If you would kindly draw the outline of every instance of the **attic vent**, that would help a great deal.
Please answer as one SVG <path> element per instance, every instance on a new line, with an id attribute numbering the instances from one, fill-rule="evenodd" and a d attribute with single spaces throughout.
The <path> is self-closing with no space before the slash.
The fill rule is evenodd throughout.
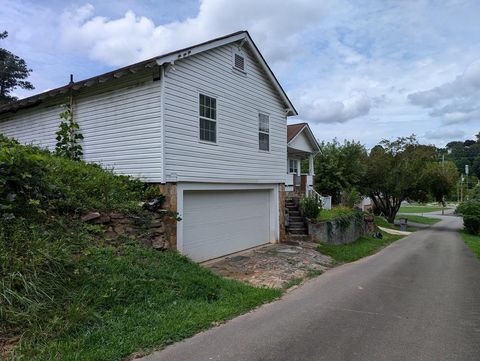
<path id="1" fill-rule="evenodd" d="M 234 55 L 234 67 L 239 70 L 244 71 L 245 71 L 245 62 L 244 57 L 236 53 Z"/>

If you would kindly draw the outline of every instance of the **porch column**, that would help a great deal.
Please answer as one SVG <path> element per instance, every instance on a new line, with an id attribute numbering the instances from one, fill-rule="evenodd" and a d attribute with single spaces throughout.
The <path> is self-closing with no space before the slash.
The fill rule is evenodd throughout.
<path id="1" fill-rule="evenodd" d="M 312 176 L 314 175 L 314 156 L 315 155 L 311 154 L 309 156 L 309 175 Z"/>

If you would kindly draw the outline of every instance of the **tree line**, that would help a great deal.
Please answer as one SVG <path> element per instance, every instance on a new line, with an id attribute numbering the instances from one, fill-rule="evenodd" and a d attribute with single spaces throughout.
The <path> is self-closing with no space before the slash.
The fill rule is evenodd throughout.
<path id="1" fill-rule="evenodd" d="M 326 195 L 331 195 L 334 203 L 343 203 L 355 192 L 360 195 L 370 197 L 374 205 L 375 212 L 383 214 L 388 221 L 392 223 L 403 201 L 414 201 L 421 202 L 434 201 L 444 204 L 455 191 L 460 173 L 456 164 L 450 157 L 444 157 L 444 152 L 432 145 L 420 144 L 414 135 L 407 137 L 400 137 L 394 140 L 383 140 L 369 151 L 361 143 L 354 141 L 345 141 L 341 143 L 336 140 L 320 143 L 320 150 L 315 159 L 315 187 L 317 192 Z"/>

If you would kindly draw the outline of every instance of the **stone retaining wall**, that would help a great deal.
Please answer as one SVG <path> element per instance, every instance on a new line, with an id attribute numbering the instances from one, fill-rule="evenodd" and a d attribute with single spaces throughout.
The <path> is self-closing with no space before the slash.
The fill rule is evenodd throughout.
<path id="1" fill-rule="evenodd" d="M 175 249 L 175 244 L 169 241 L 176 232 L 176 221 L 170 216 L 166 210 L 161 210 L 156 212 L 152 212 L 147 216 L 142 217 L 138 216 L 130 216 L 118 213 L 104 213 L 92 212 L 82 217 L 83 221 L 93 224 L 97 224 L 101 226 L 107 239 L 113 240 L 117 240 L 122 237 L 129 237 L 138 239 L 143 243 L 156 249 Z"/>
<path id="2" fill-rule="evenodd" d="M 323 222 L 316 222 L 308 221 L 308 233 L 312 241 L 330 244 L 347 244 L 352 243 L 372 230 L 373 224 L 369 219 L 365 219 L 362 223 L 353 221 L 346 227 L 339 222 L 334 220 Z"/>

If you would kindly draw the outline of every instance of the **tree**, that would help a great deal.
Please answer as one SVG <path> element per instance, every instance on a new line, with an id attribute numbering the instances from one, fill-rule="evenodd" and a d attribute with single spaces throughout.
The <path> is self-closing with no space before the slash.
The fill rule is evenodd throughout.
<path id="1" fill-rule="evenodd" d="M 340 203 L 342 191 L 343 192 L 358 186 L 365 172 L 365 161 L 367 154 L 364 146 L 357 142 L 353 141 L 345 141 L 342 145 L 335 139 L 331 142 L 322 142 L 320 145 L 320 150 L 315 159 L 315 187 L 317 191 L 322 194 L 331 195 L 334 203 Z"/>
<path id="2" fill-rule="evenodd" d="M 35 88 L 29 81 L 26 81 L 32 70 L 28 68 L 25 61 L 4 48 L 0 48 L 0 105 L 16 100 L 17 98 L 11 95 L 11 92 L 18 87 L 30 90 Z M 8 37 L 8 32 L 6 31 L 0 33 L 0 40 L 4 39 Z"/>
<path id="3" fill-rule="evenodd" d="M 445 208 L 445 198 L 451 195 L 459 178 L 459 174 L 455 165 L 453 162 L 445 162 L 443 163 L 434 163 L 428 164 L 423 174 L 424 182 L 427 186 L 429 192 L 437 202 L 442 204 Z"/>
<path id="4" fill-rule="evenodd" d="M 394 141 L 384 140 L 370 151 L 366 161 L 366 172 L 363 178 L 361 190 L 371 198 L 377 211 L 383 214 L 390 223 L 393 223 L 402 201 L 407 200 L 425 201 L 428 194 L 428 185 L 425 184 L 425 179 L 421 176 L 427 165 L 435 160 L 436 150 L 435 146 L 430 146 L 418 144 L 416 137 L 413 135 L 409 137 L 401 137 Z"/>
<path id="5" fill-rule="evenodd" d="M 475 135 L 477 140 L 455 141 L 449 142 L 446 146 L 445 159 L 453 161 L 455 164 L 459 173 L 465 173 L 465 167 L 467 164 L 470 168 L 470 174 L 474 174 L 477 178 L 480 177 L 480 165 L 478 159 L 480 159 L 480 133 Z"/>

